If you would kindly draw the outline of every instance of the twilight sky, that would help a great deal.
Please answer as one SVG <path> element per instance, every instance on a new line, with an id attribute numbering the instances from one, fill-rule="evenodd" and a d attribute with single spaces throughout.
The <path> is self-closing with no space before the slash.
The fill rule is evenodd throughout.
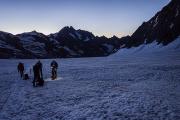
<path id="1" fill-rule="evenodd" d="M 62 28 L 65 26 L 72 26 L 76 29 L 80 29 L 87 30 L 94 33 L 96 35 L 100 36 L 104 35 L 108 37 L 115 35 L 121 37 L 127 35 L 131 35 L 137 28 L 137 27 L 141 25 L 143 21 L 147 21 L 152 17 L 166 5 L 171 0 L 0 0 L 0 31 L 10 32 L 14 34 L 35 30 L 42 33 L 46 34 L 58 32 Z"/>

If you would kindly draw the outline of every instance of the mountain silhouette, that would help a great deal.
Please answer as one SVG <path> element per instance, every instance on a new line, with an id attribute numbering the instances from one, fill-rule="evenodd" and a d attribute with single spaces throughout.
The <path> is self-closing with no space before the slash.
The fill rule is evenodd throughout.
<path id="1" fill-rule="evenodd" d="M 180 0 L 172 0 L 172 1 L 147 22 L 143 22 L 141 26 L 130 36 L 126 36 L 121 38 L 114 36 L 112 38 L 108 38 L 104 36 L 99 37 L 94 35 L 90 32 L 83 30 L 76 30 L 71 26 L 67 26 L 61 29 L 59 32 L 50 34 L 51 35 L 45 35 L 36 31 L 28 32 L 20 34 L 15 35 L 6 32 L 0 31 L 0 58 L 58 58 L 81 57 L 92 57 L 107 56 L 123 48 L 127 48 L 136 47 L 143 44 L 149 44 L 155 41 L 159 44 L 167 45 L 175 40 L 180 34 Z"/>

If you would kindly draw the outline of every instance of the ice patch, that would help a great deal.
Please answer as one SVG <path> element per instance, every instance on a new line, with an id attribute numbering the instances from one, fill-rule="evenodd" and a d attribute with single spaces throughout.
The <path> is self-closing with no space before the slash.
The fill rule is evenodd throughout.
<path id="1" fill-rule="evenodd" d="M 86 42 L 90 40 L 89 37 L 85 37 L 87 38 L 84 40 Z"/>
<path id="2" fill-rule="evenodd" d="M 66 46 L 63 47 L 63 48 L 68 51 L 71 55 L 77 55 L 77 53 L 76 53 L 72 50 Z"/>
<path id="3" fill-rule="evenodd" d="M 106 50 L 110 53 L 112 51 L 114 47 L 112 45 L 108 44 L 103 44 L 103 46 L 104 46 L 109 50 Z"/>
<path id="4" fill-rule="evenodd" d="M 70 33 L 68 34 L 73 37 L 75 40 L 76 36 L 74 34 Z"/>
<path id="5" fill-rule="evenodd" d="M 151 23 L 152 25 L 153 21 L 152 19 L 150 23 Z"/>
<path id="6" fill-rule="evenodd" d="M 81 33 L 80 35 L 77 31 L 75 33 L 78 37 L 80 40 L 82 36 L 81 37 Z"/>
<path id="7" fill-rule="evenodd" d="M 64 79 L 62 77 L 58 77 L 54 80 L 51 79 L 53 78 L 47 78 L 43 81 L 53 82 Z"/>
<path id="8" fill-rule="evenodd" d="M 52 38 L 48 39 L 56 45 L 60 43 L 56 40 L 57 39 Z"/>
<path id="9" fill-rule="evenodd" d="M 158 17 L 160 16 L 157 16 L 155 20 L 155 22 L 153 26 L 154 27 L 156 27 L 158 23 Z"/>

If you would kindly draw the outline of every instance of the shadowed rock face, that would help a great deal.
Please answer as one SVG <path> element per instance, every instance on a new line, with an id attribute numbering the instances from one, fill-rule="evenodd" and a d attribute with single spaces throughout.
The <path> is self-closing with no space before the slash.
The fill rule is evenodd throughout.
<path id="1" fill-rule="evenodd" d="M 154 41 L 155 40 L 159 43 L 164 43 L 162 44 L 166 45 L 171 42 L 180 35 L 180 1 L 178 0 L 173 0 L 159 12 L 147 22 L 144 22 L 134 33 L 131 37 L 133 39 L 132 46 L 137 46 L 143 43 L 150 43 Z"/>
<path id="2" fill-rule="evenodd" d="M 136 30 L 132 36 L 128 36 L 120 38 L 114 36 L 111 38 L 107 38 L 104 36 L 101 37 L 95 36 L 90 32 L 82 30 L 76 30 L 72 27 L 65 27 L 58 32 L 47 36 L 41 33 L 35 31 L 14 35 L 4 32 L 0 32 L 0 58 L 54 58 L 85 57 L 91 57 L 106 56 L 111 54 L 122 48 L 127 48 L 136 47 L 142 44 L 146 44 L 151 43 L 155 41 L 164 45 L 166 45 L 170 43 L 177 38 L 180 34 L 180 0 L 173 0 L 153 17 L 147 22 L 145 22 Z"/>

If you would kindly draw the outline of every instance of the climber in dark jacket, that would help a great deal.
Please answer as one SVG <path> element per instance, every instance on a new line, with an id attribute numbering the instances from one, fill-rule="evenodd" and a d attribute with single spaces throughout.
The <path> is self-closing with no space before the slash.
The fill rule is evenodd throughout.
<path id="1" fill-rule="evenodd" d="M 23 78 L 24 72 L 24 64 L 20 62 L 19 63 L 17 67 L 18 71 L 20 74 L 21 78 Z"/>
<path id="2" fill-rule="evenodd" d="M 57 74 L 58 64 L 54 59 L 51 63 L 52 75 L 51 77 L 52 79 L 53 80 L 57 78 Z"/>
<path id="3" fill-rule="evenodd" d="M 33 67 L 34 76 L 33 85 L 35 88 L 36 84 L 36 83 L 40 85 L 43 80 L 42 68 L 42 64 L 39 60 Z"/>

